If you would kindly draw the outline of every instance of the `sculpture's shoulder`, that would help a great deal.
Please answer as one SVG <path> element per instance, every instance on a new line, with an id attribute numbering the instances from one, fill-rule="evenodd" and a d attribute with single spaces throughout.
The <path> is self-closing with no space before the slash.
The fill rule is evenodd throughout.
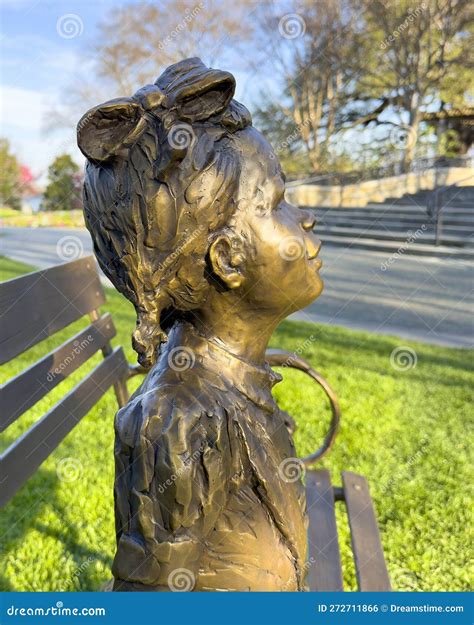
<path id="1" fill-rule="evenodd" d="M 193 437 L 206 436 L 222 427 L 225 423 L 225 388 L 202 368 L 196 370 L 180 371 L 169 370 L 158 372 L 151 371 L 141 386 L 126 405 L 117 413 L 115 424 L 116 432 L 122 441 L 131 447 L 136 446 L 138 439 L 144 437 L 150 441 L 171 438 L 175 445 L 180 438 L 184 442 L 184 435 Z"/>

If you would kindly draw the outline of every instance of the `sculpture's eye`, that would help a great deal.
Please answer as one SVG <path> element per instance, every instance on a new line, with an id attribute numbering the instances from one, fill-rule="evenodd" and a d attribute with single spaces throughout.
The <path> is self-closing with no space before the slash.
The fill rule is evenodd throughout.
<path id="1" fill-rule="evenodd" d="M 277 191 L 275 204 L 274 205 L 274 210 L 280 209 L 284 203 L 285 199 L 285 188 L 283 184 L 283 187 Z"/>

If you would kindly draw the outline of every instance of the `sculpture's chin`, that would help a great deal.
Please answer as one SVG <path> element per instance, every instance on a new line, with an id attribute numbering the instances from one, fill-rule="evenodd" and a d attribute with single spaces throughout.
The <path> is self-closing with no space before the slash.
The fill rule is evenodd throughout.
<path id="1" fill-rule="evenodd" d="M 312 303 L 320 296 L 323 291 L 324 287 L 324 282 L 320 276 L 317 269 L 311 268 L 312 275 L 309 281 L 308 286 L 305 292 L 306 298 L 299 307 L 299 309 L 304 308 Z"/>

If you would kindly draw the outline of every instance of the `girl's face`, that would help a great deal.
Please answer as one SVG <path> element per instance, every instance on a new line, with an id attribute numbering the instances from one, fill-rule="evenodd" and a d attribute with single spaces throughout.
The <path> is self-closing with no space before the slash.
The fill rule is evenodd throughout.
<path id="1" fill-rule="evenodd" d="M 306 306 L 319 296 L 324 286 L 319 274 L 322 263 L 318 256 L 322 242 L 312 232 L 316 222 L 312 211 L 303 210 L 291 205 L 284 200 L 285 183 L 279 162 L 271 147 L 261 134 L 251 127 L 241 132 L 238 141 L 242 154 L 242 168 L 239 191 L 239 209 L 236 213 L 236 231 L 245 235 L 246 249 L 243 274 L 242 297 L 258 310 L 265 310 L 281 318 Z"/>

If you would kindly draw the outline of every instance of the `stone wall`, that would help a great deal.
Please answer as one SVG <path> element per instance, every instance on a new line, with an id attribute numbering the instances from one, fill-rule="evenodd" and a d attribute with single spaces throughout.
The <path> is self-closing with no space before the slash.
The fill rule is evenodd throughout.
<path id="1" fill-rule="evenodd" d="M 293 183 L 287 189 L 287 200 L 296 205 L 305 206 L 348 207 L 363 207 L 372 202 L 382 202 L 388 198 L 399 198 L 408 193 L 414 193 L 424 190 L 432 190 L 439 186 L 458 183 L 462 186 L 469 186 L 474 184 L 474 169 L 467 167 L 447 167 L 409 173 L 380 179 L 345 185 L 324 186 L 313 184 L 301 184 Z"/>

